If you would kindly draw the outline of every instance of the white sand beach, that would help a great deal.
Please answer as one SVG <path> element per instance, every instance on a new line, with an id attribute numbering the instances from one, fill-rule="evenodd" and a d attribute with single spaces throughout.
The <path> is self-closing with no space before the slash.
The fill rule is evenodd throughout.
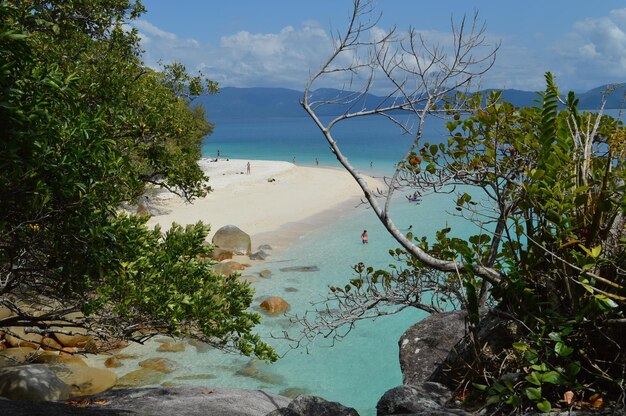
<path id="1" fill-rule="evenodd" d="M 149 225 L 160 224 L 165 231 L 174 222 L 184 225 L 202 221 L 211 225 L 210 237 L 221 227 L 228 224 L 235 225 L 253 237 L 253 245 L 268 243 L 280 246 L 286 244 L 322 222 L 336 217 L 339 212 L 345 213 L 358 204 L 362 193 L 353 178 L 346 172 L 340 169 L 297 166 L 289 162 L 253 160 L 225 160 L 213 161 L 204 158 L 198 163 L 210 178 L 209 183 L 213 191 L 203 198 L 187 203 L 177 196 L 165 191 L 158 192 L 148 203 L 153 214 Z M 246 166 L 250 161 L 251 173 L 246 175 Z M 375 187 L 378 181 L 372 178 L 370 183 Z"/>

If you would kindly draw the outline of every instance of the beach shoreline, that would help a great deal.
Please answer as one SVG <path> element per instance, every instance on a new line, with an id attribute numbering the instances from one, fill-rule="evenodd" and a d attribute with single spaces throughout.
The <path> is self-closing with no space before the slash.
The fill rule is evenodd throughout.
<path id="1" fill-rule="evenodd" d="M 212 227 L 206 240 L 210 241 L 215 232 L 223 226 L 233 224 L 251 236 L 253 252 L 259 245 L 268 244 L 279 252 L 303 236 L 319 227 L 340 219 L 357 209 L 364 209 L 360 203 L 362 192 L 354 179 L 345 171 L 336 168 L 299 166 L 289 162 L 260 160 L 226 159 L 219 160 L 201 159 L 198 164 L 209 178 L 209 186 L 213 189 L 206 197 L 197 199 L 190 203 L 162 188 L 148 193 L 143 203 L 152 215 L 148 223 L 149 227 L 159 225 L 164 232 L 175 222 L 183 226 L 201 221 Z M 367 178 L 368 182 L 374 187 L 379 183 L 377 179 Z M 250 165 L 250 172 L 246 173 L 248 161 Z"/>

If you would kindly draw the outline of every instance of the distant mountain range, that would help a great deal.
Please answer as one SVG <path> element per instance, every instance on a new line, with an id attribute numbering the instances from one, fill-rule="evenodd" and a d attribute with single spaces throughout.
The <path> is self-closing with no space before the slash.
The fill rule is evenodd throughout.
<path id="1" fill-rule="evenodd" d="M 236 118 L 244 116 L 253 118 L 272 117 L 297 117 L 306 115 L 299 103 L 302 97 L 302 92 L 284 88 L 245 88 L 225 87 L 216 95 L 205 95 L 197 98 L 195 102 L 203 105 L 207 112 L 209 119 Z M 625 105 L 626 86 L 620 84 L 619 86 L 601 86 L 577 95 L 580 101 L 579 109 L 591 110 L 600 108 L 602 96 L 610 87 L 612 91 L 607 97 L 606 109 L 621 108 Z M 370 94 L 366 94 L 348 105 L 344 104 L 320 107 L 317 115 L 324 116 L 341 114 L 351 107 L 355 109 L 366 108 L 373 108 L 384 102 L 385 98 Z M 502 90 L 504 101 L 508 101 L 519 107 L 538 105 L 536 101 L 539 97 L 536 92 L 525 91 L 510 89 Z M 313 92 L 316 99 L 327 100 L 343 98 L 357 97 L 354 93 L 347 92 L 334 89 L 319 89 Z"/>

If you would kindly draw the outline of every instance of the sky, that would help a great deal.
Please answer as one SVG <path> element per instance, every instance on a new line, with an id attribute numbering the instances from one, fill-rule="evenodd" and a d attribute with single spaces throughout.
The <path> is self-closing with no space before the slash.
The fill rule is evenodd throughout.
<path id="1" fill-rule="evenodd" d="M 458 22 L 464 15 L 471 17 L 477 12 L 480 21 L 486 25 L 485 42 L 490 47 L 499 44 L 495 64 L 481 79 L 481 88 L 508 88 L 532 91 L 544 90 L 544 73 L 551 70 L 561 90 L 581 92 L 606 84 L 626 82 L 626 1 L 604 0 L 373 0 L 373 7 L 383 15 L 375 26 L 373 36 L 388 33 L 394 25 L 402 36 L 412 27 L 430 42 L 446 46 L 451 40 L 451 21 Z M 282 87 L 303 91 L 311 72 L 317 70 L 333 50 L 332 35 L 345 29 L 352 12 L 352 0 L 142 0 L 148 11 L 132 24 L 140 32 L 144 63 L 156 68 L 159 61 L 166 63 L 177 61 L 183 63 L 191 73 L 199 71 L 223 87 Z"/>

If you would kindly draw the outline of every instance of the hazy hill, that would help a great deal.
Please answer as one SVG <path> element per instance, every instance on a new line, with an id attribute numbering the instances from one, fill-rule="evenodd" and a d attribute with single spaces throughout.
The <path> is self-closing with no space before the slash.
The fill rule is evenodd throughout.
<path id="1" fill-rule="evenodd" d="M 299 103 L 302 97 L 302 92 L 284 88 L 245 88 L 225 87 L 216 95 L 198 97 L 196 101 L 204 106 L 210 119 L 231 118 L 246 116 L 255 118 L 266 117 L 297 117 L 306 115 Z M 341 114 L 349 109 L 373 108 L 382 103 L 386 98 L 369 94 L 359 97 L 354 93 L 332 89 L 320 89 L 313 92 L 315 99 L 326 100 L 353 98 L 352 102 L 348 105 L 321 106 L 318 114 L 322 116 Z M 520 107 L 537 105 L 538 96 L 535 92 L 506 89 L 503 93 L 503 99 Z M 602 96 L 607 90 L 607 85 L 598 87 L 586 92 L 577 94 L 580 100 L 580 109 L 595 109 L 599 108 Z M 613 87 L 612 93 L 608 95 L 606 108 L 619 108 L 623 107 L 626 90 L 626 86 Z"/>

